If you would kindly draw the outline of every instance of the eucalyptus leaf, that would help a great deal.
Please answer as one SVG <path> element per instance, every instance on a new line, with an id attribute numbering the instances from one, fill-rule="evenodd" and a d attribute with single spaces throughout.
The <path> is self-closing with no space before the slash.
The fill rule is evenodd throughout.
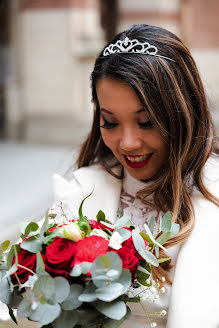
<path id="1" fill-rule="evenodd" d="M 119 283 L 115 282 L 111 283 L 108 286 L 101 288 L 96 289 L 95 293 L 96 293 L 98 299 L 106 302 L 110 302 L 114 300 L 120 296 L 121 294 L 122 296 L 123 289 L 123 285 Z"/>
<path id="2" fill-rule="evenodd" d="M 125 294 L 131 285 L 132 283 L 132 277 L 131 273 L 128 269 L 124 269 L 123 268 L 122 273 L 119 278 L 116 282 L 119 282 L 123 287 L 122 294 Z"/>
<path id="3" fill-rule="evenodd" d="M 150 275 L 143 272 L 137 271 L 137 281 L 142 285 L 149 287 L 153 284 L 152 283 L 151 281 L 148 285 L 147 280 L 148 279 Z"/>
<path id="4" fill-rule="evenodd" d="M 117 271 L 118 272 L 118 276 L 121 274 L 122 270 L 122 262 L 120 258 L 117 253 L 113 252 L 110 252 L 105 255 L 100 255 L 94 262 L 92 266 L 92 279 L 94 283 L 97 287 L 102 287 L 106 286 L 109 280 L 115 280 L 115 276 L 111 277 L 106 275 L 108 274 L 106 273 L 113 269 Z"/>
<path id="5" fill-rule="evenodd" d="M 2 280 L 7 278 L 11 275 L 15 273 L 17 270 L 17 265 L 15 264 L 14 263 L 8 271 L 7 269 L 7 271 L 3 277 Z"/>
<path id="6" fill-rule="evenodd" d="M 19 244 L 14 244 L 16 245 L 12 245 L 8 254 L 7 259 L 7 267 L 9 270 L 12 265 L 13 259 L 15 256 L 15 254 L 18 254 L 21 248 Z"/>
<path id="7" fill-rule="evenodd" d="M 49 225 L 49 210 L 47 210 L 46 213 L 43 224 L 42 225 L 40 229 L 40 239 L 43 240 L 44 234 L 48 229 Z"/>
<path id="8" fill-rule="evenodd" d="M 159 247 L 157 246 L 155 246 L 155 254 L 158 259 L 159 257 Z"/>
<path id="9" fill-rule="evenodd" d="M 55 293 L 55 280 L 51 277 L 48 275 L 41 275 L 35 283 L 33 289 L 34 294 L 36 298 L 40 298 L 42 295 L 45 296 L 45 297 L 47 301 L 53 299 L 54 299 Z"/>
<path id="10" fill-rule="evenodd" d="M 78 308 L 82 303 L 83 302 L 79 301 L 79 297 L 82 293 L 84 288 L 80 285 L 76 284 L 72 284 L 71 286 L 70 284 L 70 293 L 66 300 L 61 304 L 63 310 L 70 311 Z"/>
<path id="11" fill-rule="evenodd" d="M 138 252 L 141 250 L 145 249 L 145 244 L 144 240 L 139 233 L 139 228 L 138 230 L 137 228 L 132 231 L 132 236 L 133 242 L 135 247 Z"/>
<path id="12" fill-rule="evenodd" d="M 45 303 L 47 304 L 38 304 L 38 305 L 35 311 L 32 310 L 30 315 L 29 318 L 34 321 L 38 321 L 43 325 L 47 325 L 52 322 L 57 318 L 58 318 L 61 313 L 61 309 L 59 304 L 52 305 Z"/>
<path id="13" fill-rule="evenodd" d="M 42 250 L 42 241 L 41 239 L 36 237 L 37 236 L 32 236 L 21 243 L 21 248 L 33 253 L 41 252 Z"/>
<path id="14" fill-rule="evenodd" d="M 141 272 L 143 272 L 148 275 L 150 275 L 150 272 L 143 267 L 141 266 L 139 266 L 137 270 Z"/>
<path id="15" fill-rule="evenodd" d="M 96 323 L 100 315 L 100 314 L 94 307 L 88 308 L 86 305 L 85 309 L 79 308 L 76 310 L 77 316 L 79 320 L 78 325 L 80 325 L 85 328 L 90 327 L 90 325 L 94 323 L 96 328 Z M 81 326 L 77 327 L 79 328 Z"/>
<path id="16" fill-rule="evenodd" d="M 11 298 L 11 293 L 9 283 L 7 279 L 1 279 L 3 278 L 5 274 L 2 272 L 0 272 L 0 301 L 1 301 L 5 304 L 10 304 Z"/>
<path id="17" fill-rule="evenodd" d="M 169 239 L 171 233 L 169 232 L 165 232 L 159 236 L 156 240 L 156 242 L 157 242 L 162 245 Z"/>
<path id="18" fill-rule="evenodd" d="M 116 320 L 120 320 L 125 316 L 127 312 L 127 308 L 124 302 L 122 301 L 114 301 L 109 303 L 107 302 L 106 302 L 99 301 L 94 303 L 95 308 L 101 313 L 108 317 L 109 318 Z"/>
<path id="19" fill-rule="evenodd" d="M 161 263 L 165 262 L 171 259 L 169 258 L 162 258 L 158 259 L 158 262 Z"/>
<path id="20" fill-rule="evenodd" d="M 80 300 L 78 301 L 85 302 L 93 302 L 97 300 L 97 296 L 95 292 L 96 291 L 96 287 L 91 281 L 88 285 L 80 295 L 78 299 Z"/>
<path id="21" fill-rule="evenodd" d="M 38 276 L 36 275 L 30 275 L 28 278 L 28 279 L 25 283 L 20 286 L 20 288 L 28 287 L 32 289 L 34 285 L 38 278 Z"/>
<path id="22" fill-rule="evenodd" d="M 78 277 L 82 274 L 85 274 L 91 269 L 92 263 L 88 262 L 82 262 L 79 264 L 74 266 L 70 274 L 70 276 L 74 277 Z"/>
<path id="23" fill-rule="evenodd" d="M 149 222 L 149 228 L 153 236 L 155 223 L 155 218 L 156 217 L 152 216 Z"/>
<path id="24" fill-rule="evenodd" d="M 0 254 L 4 253 L 8 248 L 10 244 L 10 241 L 8 240 L 5 241 L 0 244 Z"/>
<path id="25" fill-rule="evenodd" d="M 119 320 L 107 319 L 104 321 L 103 328 L 117 328 L 121 326 L 123 322 L 127 320 L 131 315 L 131 311 L 127 306 L 127 312 L 125 316 L 121 319 Z"/>
<path id="26" fill-rule="evenodd" d="M 180 225 L 173 222 L 172 221 L 171 229 L 170 234 L 171 232 L 170 237 L 171 237 L 177 234 L 180 230 Z"/>
<path id="27" fill-rule="evenodd" d="M 165 251 L 168 252 L 165 248 L 154 239 L 152 234 L 151 233 L 151 232 L 148 226 L 146 225 L 148 224 L 144 224 L 144 227 L 146 231 L 149 236 L 149 237 L 153 243 L 154 244 L 161 248 Z"/>
<path id="28" fill-rule="evenodd" d="M 63 277 L 56 277 L 54 278 L 55 284 L 55 292 L 56 300 L 58 303 L 62 303 L 65 299 L 66 300 L 70 293 L 70 286 L 68 280 Z"/>
<path id="29" fill-rule="evenodd" d="M 17 311 L 17 315 L 22 318 L 24 318 L 29 317 L 29 316 L 32 312 L 31 306 L 31 302 L 27 299 L 26 298 L 22 300 L 18 307 Z"/>
<path id="30" fill-rule="evenodd" d="M 154 266 L 158 267 L 159 264 L 158 261 L 154 255 L 150 252 L 146 250 L 142 250 L 138 252 L 140 253 L 139 254 L 148 262 Z"/>
<path id="31" fill-rule="evenodd" d="M 130 238 L 132 234 L 131 233 L 129 230 L 121 228 L 117 229 L 117 227 L 115 231 L 119 233 L 122 238 L 122 243 Z"/>
<path id="32" fill-rule="evenodd" d="M 47 272 L 45 272 L 45 267 L 44 262 L 42 258 L 42 256 L 40 252 L 37 252 L 36 261 L 36 275 L 41 276 L 39 275 L 43 275 Z"/>
<path id="33" fill-rule="evenodd" d="M 54 231 L 44 238 L 42 242 L 44 243 L 42 244 L 49 245 L 50 245 L 54 239 L 54 238 L 58 236 L 59 237 L 63 237 L 62 233 L 61 233 L 59 228 L 55 229 Z"/>
<path id="34" fill-rule="evenodd" d="M 169 232 L 171 231 L 172 217 L 172 216 L 170 212 L 166 212 L 168 213 L 165 213 L 161 220 L 161 231 L 164 232 Z"/>
<path id="35" fill-rule="evenodd" d="M 23 235 L 24 234 L 25 234 L 26 227 L 28 226 L 30 222 L 28 221 L 23 221 L 19 223 L 18 224 L 19 229 Z"/>
<path id="36" fill-rule="evenodd" d="M 134 226 L 133 222 L 130 219 L 127 215 L 125 215 L 123 216 L 116 221 L 115 224 L 116 229 L 119 229 L 123 227 L 127 227 Z"/>
<path id="37" fill-rule="evenodd" d="M 55 328 L 71 328 L 75 327 L 75 326 L 78 322 L 78 318 L 76 314 L 76 312 L 63 311 L 59 317 L 53 322 L 52 321 L 52 326 Z"/>

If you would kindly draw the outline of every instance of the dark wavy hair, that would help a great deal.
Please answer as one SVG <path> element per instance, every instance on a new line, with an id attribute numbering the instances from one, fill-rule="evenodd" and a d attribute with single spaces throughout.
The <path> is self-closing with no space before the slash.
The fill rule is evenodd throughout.
<path id="1" fill-rule="evenodd" d="M 96 89 L 97 82 L 105 77 L 124 81 L 134 89 L 145 109 L 150 120 L 159 130 L 161 135 L 169 146 L 169 156 L 165 165 L 156 177 L 150 187 L 137 193 L 142 202 L 162 212 L 171 211 L 175 221 L 180 223 L 181 229 L 179 233 L 167 241 L 165 246 L 169 247 L 185 241 L 191 233 L 194 226 L 194 216 L 190 188 L 186 182 L 192 173 L 193 184 L 207 199 L 219 206 L 219 200 L 207 190 L 202 181 L 202 171 L 207 160 L 212 153 L 219 153 L 217 146 L 217 140 L 204 89 L 195 63 L 188 49 L 176 35 L 162 28 L 143 24 L 132 26 L 124 32 L 118 34 L 110 43 L 114 43 L 127 37 L 131 39 L 137 39 L 141 42 L 148 42 L 152 45 L 156 46 L 160 55 L 170 58 L 170 60 L 158 56 L 130 53 L 117 53 L 104 57 L 103 50 L 97 58 L 91 75 L 92 89 L 92 98 L 94 105 L 94 115 L 92 129 L 80 152 L 78 160 L 78 167 L 88 166 L 96 162 L 100 163 L 108 172 L 115 176 L 112 170 L 117 161 L 108 160 L 114 158 L 112 152 L 104 143 L 101 137 L 99 124 L 100 116 L 100 111 Z M 154 274 L 159 280 L 164 275 L 170 284 L 168 277 L 168 265 L 163 264 Z M 153 203 L 147 200 L 149 194 L 153 194 Z"/>

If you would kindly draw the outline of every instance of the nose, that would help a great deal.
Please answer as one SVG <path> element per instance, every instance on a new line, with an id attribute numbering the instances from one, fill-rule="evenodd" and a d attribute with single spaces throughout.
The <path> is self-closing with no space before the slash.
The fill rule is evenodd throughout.
<path id="1" fill-rule="evenodd" d="M 122 133 L 120 139 L 120 149 L 126 151 L 132 151 L 140 149 L 142 145 L 142 141 L 136 132 L 137 131 L 133 131 L 133 129 L 125 129 Z"/>

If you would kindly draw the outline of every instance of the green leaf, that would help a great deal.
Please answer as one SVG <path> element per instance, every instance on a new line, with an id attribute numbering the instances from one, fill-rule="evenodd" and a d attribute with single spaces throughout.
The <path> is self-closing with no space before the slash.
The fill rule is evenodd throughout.
<path id="1" fill-rule="evenodd" d="M 36 275 L 30 275 L 28 278 L 28 279 L 25 283 L 20 285 L 20 289 L 26 287 L 28 287 L 32 289 L 34 285 L 38 278 L 38 276 Z"/>
<path id="2" fill-rule="evenodd" d="M 71 286 L 70 284 L 70 293 L 66 300 L 61 304 L 63 310 L 70 311 L 78 308 L 83 303 L 78 299 L 80 295 L 81 295 L 83 291 L 83 287 L 80 285 L 76 284 L 72 284 Z"/>
<path id="3" fill-rule="evenodd" d="M 61 303 L 66 300 L 70 293 L 70 286 L 67 280 L 63 277 L 56 277 L 55 279 L 54 277 L 55 285 L 55 289 L 56 301 L 59 303 Z"/>
<path id="4" fill-rule="evenodd" d="M 153 284 L 152 283 L 151 281 L 149 285 L 147 282 L 146 282 L 150 275 L 146 273 L 138 271 L 137 270 L 137 275 L 136 277 L 138 282 L 142 285 L 149 287 Z"/>
<path id="5" fill-rule="evenodd" d="M 115 227 L 118 229 L 125 227 L 135 226 L 134 225 L 133 223 L 128 216 L 124 215 L 115 222 Z"/>
<path id="6" fill-rule="evenodd" d="M 170 258 L 161 258 L 157 260 L 159 261 L 157 262 L 162 263 L 166 261 L 170 260 Z"/>
<path id="7" fill-rule="evenodd" d="M 144 240 L 146 240 L 149 244 L 153 244 L 153 242 L 147 234 L 143 232 L 140 232 L 140 234 Z"/>
<path id="8" fill-rule="evenodd" d="M 131 315 L 131 311 L 127 306 L 127 312 L 125 316 L 121 319 L 119 320 L 107 319 L 104 321 L 103 328 L 117 328 L 121 326 L 123 322 L 127 320 Z"/>
<path id="9" fill-rule="evenodd" d="M 101 313 L 110 318 L 116 320 L 120 320 L 125 316 L 127 312 L 127 308 L 124 302 L 120 301 L 114 301 L 109 303 L 107 302 L 106 302 L 99 301 L 94 303 L 95 308 Z"/>
<path id="10" fill-rule="evenodd" d="M 55 293 L 55 280 L 51 277 L 48 275 L 41 275 L 35 283 L 33 289 L 34 294 L 37 299 L 39 299 L 45 297 L 47 301 L 54 299 Z"/>
<path id="11" fill-rule="evenodd" d="M 171 237 L 177 234 L 180 230 L 180 225 L 173 222 L 172 221 L 171 229 L 170 233 L 171 231 L 170 237 Z"/>
<path id="12" fill-rule="evenodd" d="M 149 228 L 153 236 L 155 223 L 155 218 L 156 217 L 152 216 L 149 223 Z"/>
<path id="13" fill-rule="evenodd" d="M 10 244 L 10 241 L 8 240 L 5 241 L 0 244 L 0 254 L 4 253 L 8 248 Z"/>
<path id="14" fill-rule="evenodd" d="M 146 250 L 140 250 L 139 253 L 144 259 L 152 265 L 158 267 L 159 264 L 158 261 L 154 255 L 150 252 Z"/>
<path id="15" fill-rule="evenodd" d="M 82 262 L 79 264 L 74 266 L 70 274 L 70 276 L 74 277 L 78 277 L 82 274 L 85 274 L 91 269 L 92 263 L 88 262 Z"/>
<path id="16" fill-rule="evenodd" d="M 44 275 L 45 275 L 46 271 L 45 273 L 45 267 L 44 262 L 42 258 L 42 256 L 40 252 L 37 252 L 36 263 L 36 274 L 37 276 Z"/>
<path id="17" fill-rule="evenodd" d="M 30 319 L 34 321 L 38 321 L 43 325 L 47 325 L 57 319 L 61 313 L 61 309 L 59 304 L 56 304 L 52 305 L 45 303 L 47 304 L 38 304 L 38 305 L 35 311 L 32 310 L 30 315 L 29 316 Z"/>
<path id="18" fill-rule="evenodd" d="M 55 237 L 60 236 L 58 237 L 63 237 L 63 235 L 61 233 L 59 228 L 55 229 L 54 231 L 44 238 L 42 242 L 44 243 L 42 244 L 49 245 L 53 242 L 53 241 Z"/>
<path id="19" fill-rule="evenodd" d="M 91 281 L 86 288 L 85 288 L 83 292 L 79 297 L 79 301 L 84 302 L 93 302 L 97 300 L 97 296 L 95 292 L 96 291 L 96 287 Z"/>
<path id="20" fill-rule="evenodd" d="M 89 195 L 84 198 L 81 203 L 79 209 L 79 221 L 84 217 L 83 214 L 82 210 L 83 204 L 86 199 L 92 195 L 93 191 L 89 194 Z"/>
<path id="21" fill-rule="evenodd" d="M 162 245 L 168 240 L 170 236 L 170 232 L 166 232 L 162 234 L 156 239 L 156 243 L 157 242 Z"/>
<path id="22" fill-rule="evenodd" d="M 150 272 L 145 268 L 141 266 L 139 266 L 138 269 L 138 271 L 143 272 L 148 275 L 150 276 Z"/>
<path id="23" fill-rule="evenodd" d="M 92 271 L 92 279 L 94 283 L 97 287 L 102 287 L 106 286 L 108 281 L 111 280 L 115 280 L 115 278 L 119 277 L 122 272 L 122 262 L 120 258 L 117 253 L 113 252 L 110 252 L 105 255 L 100 255 L 94 262 L 91 269 Z M 117 277 L 115 276 L 111 277 L 107 276 L 107 272 L 108 272 L 113 269 L 118 272 L 118 276 Z"/>
<path id="24" fill-rule="evenodd" d="M 40 239 L 43 240 L 44 234 L 48 229 L 49 225 L 49 210 L 47 210 L 45 216 L 45 218 L 43 224 L 40 229 Z"/>
<path id="25" fill-rule="evenodd" d="M 21 248 L 19 244 L 14 244 L 16 245 L 12 245 L 8 254 L 7 259 L 7 267 L 9 270 L 12 265 L 13 259 L 15 256 L 15 254 L 18 254 Z"/>
<path id="26" fill-rule="evenodd" d="M 24 233 L 24 235 L 25 237 L 31 234 L 31 232 L 36 232 L 39 228 L 38 224 L 35 222 L 29 222 L 29 223 L 26 227 Z"/>
<path id="27" fill-rule="evenodd" d="M 41 252 L 42 250 L 42 241 L 41 239 L 36 237 L 37 236 L 32 236 L 21 243 L 21 248 L 33 253 Z"/>
<path id="28" fill-rule="evenodd" d="M 171 213 L 169 212 L 165 213 L 165 214 L 161 220 L 161 231 L 165 232 L 169 232 L 171 231 L 172 217 Z"/>
<path id="29" fill-rule="evenodd" d="M 145 244 L 144 240 L 141 236 L 139 232 L 139 229 L 135 228 L 137 229 L 132 230 L 132 236 L 133 242 L 135 247 L 138 252 L 144 249 L 145 249 Z"/>
<path id="30" fill-rule="evenodd" d="M 53 322 L 52 321 L 52 326 L 55 328 L 71 328 L 75 327 L 75 326 L 78 322 L 78 317 L 76 311 L 68 312 L 70 311 L 63 311 L 59 317 Z"/>
<path id="31" fill-rule="evenodd" d="M 144 224 L 144 227 L 147 233 L 153 244 L 154 244 L 161 248 L 165 251 L 167 252 L 167 250 L 153 238 L 153 235 L 152 235 L 150 230 L 148 226 L 146 225 L 148 224 Z"/>
<path id="32" fill-rule="evenodd" d="M 81 217 L 77 224 L 78 224 L 79 228 L 83 231 L 84 231 L 86 235 L 89 235 L 91 231 L 91 228 L 90 223 L 87 217 L 86 216 L 82 216 L 84 217 Z"/>
<path id="33" fill-rule="evenodd" d="M 130 271 L 128 269 L 124 269 L 123 268 L 122 273 L 119 278 L 116 282 L 120 283 L 123 287 L 122 294 L 126 293 L 130 286 L 131 286 L 132 282 L 132 277 Z"/>
<path id="34" fill-rule="evenodd" d="M 105 221 L 105 214 L 101 209 L 96 216 L 98 224 L 100 221 Z"/>
<path id="35" fill-rule="evenodd" d="M 8 306 L 9 314 L 11 318 L 14 322 L 16 324 L 18 324 L 14 314 L 13 309 Z"/>
<path id="36" fill-rule="evenodd" d="M 7 279 L 1 279 L 6 275 L 2 272 L 0 272 L 0 301 L 1 301 L 5 304 L 10 304 L 11 298 L 11 294 L 12 296 L 10 289 L 9 283 Z"/>
<path id="37" fill-rule="evenodd" d="M 106 302 L 110 302 L 114 300 L 119 297 L 119 296 L 123 294 L 123 285 L 117 282 L 113 282 L 108 285 L 109 286 L 103 286 L 105 287 L 96 289 L 96 294 L 98 299 Z"/>
<path id="38" fill-rule="evenodd" d="M 130 231 L 126 229 L 121 228 L 114 230 L 117 231 L 120 235 L 122 238 L 122 242 L 123 242 L 129 239 L 131 236 L 132 235 Z"/>

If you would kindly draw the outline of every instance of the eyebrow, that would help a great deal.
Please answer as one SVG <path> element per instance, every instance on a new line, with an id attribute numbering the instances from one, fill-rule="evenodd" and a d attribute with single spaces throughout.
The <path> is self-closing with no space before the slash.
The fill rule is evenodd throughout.
<path id="1" fill-rule="evenodd" d="M 103 112 L 108 113 L 106 114 L 114 115 L 114 113 L 104 108 L 100 108 L 100 111 Z M 140 109 L 135 112 L 137 114 L 143 112 L 145 112 L 145 109 L 143 108 Z"/>

